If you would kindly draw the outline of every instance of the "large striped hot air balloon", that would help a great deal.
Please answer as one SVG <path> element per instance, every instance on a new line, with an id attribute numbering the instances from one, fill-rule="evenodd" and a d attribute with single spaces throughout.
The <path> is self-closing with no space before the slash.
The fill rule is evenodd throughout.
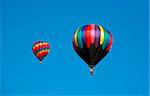
<path id="1" fill-rule="evenodd" d="M 50 47 L 48 43 L 46 42 L 38 41 L 34 43 L 32 47 L 32 50 L 33 52 L 40 62 L 40 64 L 42 64 L 42 60 L 46 57 L 49 52 Z"/>
<path id="2" fill-rule="evenodd" d="M 73 41 L 73 46 L 76 52 L 88 65 L 90 69 L 90 73 L 93 74 L 94 74 L 94 68 L 106 55 L 109 51 L 112 45 L 112 34 L 107 30 L 103 27 L 99 25 L 92 24 L 88 24 L 88 25 L 81 27 L 76 30 L 74 34 Z"/>

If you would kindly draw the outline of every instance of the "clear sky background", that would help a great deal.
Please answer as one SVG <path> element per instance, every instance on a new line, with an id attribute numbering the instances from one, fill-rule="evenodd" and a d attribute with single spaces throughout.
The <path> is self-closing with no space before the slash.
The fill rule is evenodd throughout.
<path id="1" fill-rule="evenodd" d="M 1 17 L 2 26 L 1 24 L 2 31 L 1 35 L 2 47 L 1 45 L 2 51 L 1 57 L 2 59 L 1 73 L 2 72 L 0 80 L 1 80 L 1 91 L 2 95 L 46 95 L 66 95 L 70 94 L 79 95 L 126 95 L 144 95 L 148 94 L 148 0 L 1 0 Z M 96 67 L 94 76 L 90 76 L 89 69 L 85 62 L 76 54 L 72 46 L 72 40 L 74 31 L 79 27 L 90 23 L 99 24 L 103 26 L 111 32 L 113 36 L 113 44 L 112 48 L 109 53 Z M 39 62 L 32 52 L 32 46 L 34 42 L 40 40 L 47 41 L 51 47 L 50 52 L 44 60 L 42 65 L 39 64 Z"/>

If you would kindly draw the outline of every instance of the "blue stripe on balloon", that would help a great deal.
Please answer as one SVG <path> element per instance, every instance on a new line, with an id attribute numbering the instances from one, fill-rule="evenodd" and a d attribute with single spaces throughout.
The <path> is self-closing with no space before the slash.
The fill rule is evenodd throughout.
<path id="1" fill-rule="evenodd" d="M 84 45 L 85 43 L 85 36 L 84 38 L 85 28 L 87 26 L 83 26 L 81 29 L 82 33 L 82 41 Z"/>

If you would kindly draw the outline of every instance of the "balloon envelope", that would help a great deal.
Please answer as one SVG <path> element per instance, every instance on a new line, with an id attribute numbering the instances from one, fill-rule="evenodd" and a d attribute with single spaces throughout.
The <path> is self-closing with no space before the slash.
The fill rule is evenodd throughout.
<path id="1" fill-rule="evenodd" d="M 33 52 L 40 62 L 41 64 L 42 62 L 42 60 L 46 57 L 49 52 L 50 47 L 48 43 L 46 42 L 38 41 L 34 43 L 32 47 L 32 50 Z"/>
<path id="2" fill-rule="evenodd" d="M 112 34 L 107 30 L 103 27 L 99 25 L 92 24 L 88 24 L 88 25 L 78 28 L 74 33 L 73 40 L 73 46 L 77 54 L 87 63 L 90 68 L 91 74 L 93 74 L 94 70 L 94 68 L 98 63 L 100 61 L 104 58 L 109 51 L 111 47 L 112 43 Z"/>

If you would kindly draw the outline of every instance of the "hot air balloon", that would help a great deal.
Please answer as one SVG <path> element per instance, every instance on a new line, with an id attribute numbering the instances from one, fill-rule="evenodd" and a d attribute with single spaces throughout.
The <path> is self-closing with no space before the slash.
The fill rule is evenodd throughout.
<path id="1" fill-rule="evenodd" d="M 88 65 L 89 66 L 91 75 L 95 74 L 94 73 L 94 69 L 97 64 L 104 58 L 109 51 L 112 45 L 112 34 L 107 30 L 103 27 L 97 24 L 98 25 L 94 24 L 89 24 L 87 25 L 86 25 L 77 29 L 74 33 L 73 40 L 73 47 L 76 52 Z"/>
<path id="2" fill-rule="evenodd" d="M 40 64 L 42 64 L 42 60 L 46 57 L 49 52 L 50 47 L 48 43 L 46 42 L 38 41 L 34 43 L 32 47 L 32 50 L 34 54 L 38 59 L 40 62 Z"/>

